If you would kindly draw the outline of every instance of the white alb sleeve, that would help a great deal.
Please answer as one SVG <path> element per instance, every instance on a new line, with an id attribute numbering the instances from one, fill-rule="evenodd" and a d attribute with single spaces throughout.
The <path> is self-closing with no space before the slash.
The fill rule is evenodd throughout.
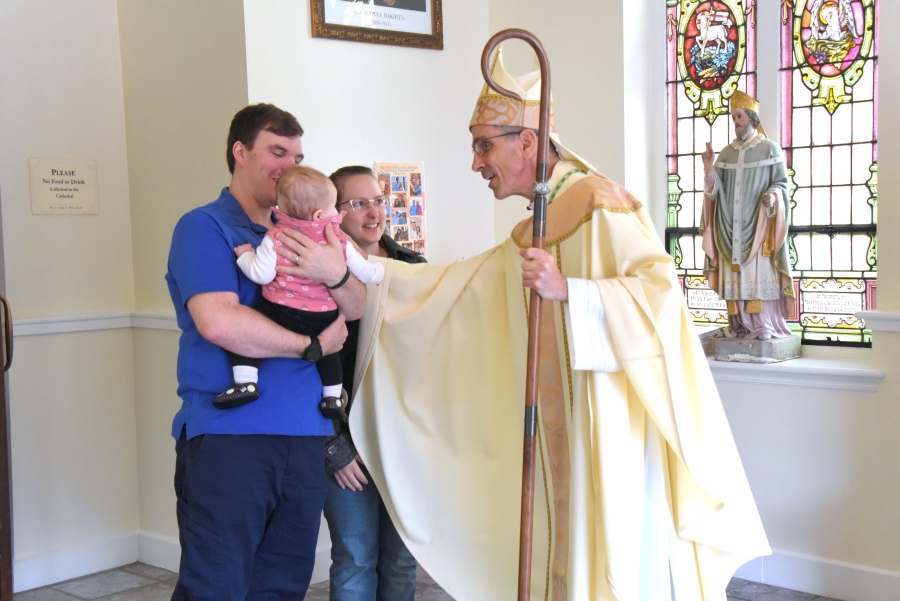
<path id="1" fill-rule="evenodd" d="M 348 267 L 353 275 L 364 284 L 380 284 L 384 276 L 384 266 L 380 263 L 367 261 L 359 252 L 352 243 L 348 241 L 346 248 L 346 253 L 347 257 L 346 262 Z"/>
<path id="2" fill-rule="evenodd" d="M 257 247 L 256 251 L 251 251 L 243 254 L 237 258 L 237 264 L 247 277 L 256 283 L 261 285 L 266 284 L 274 280 L 276 275 L 276 270 L 277 254 L 274 249 L 274 244 L 273 239 L 269 236 L 265 236 L 262 243 Z"/>
<path id="3" fill-rule="evenodd" d="M 614 372 L 622 369 L 616 356 L 607 319 L 596 283 L 592 280 L 573 278 L 567 278 L 569 301 L 564 304 L 566 327 L 569 334 L 568 343 L 572 369 L 591 371 Z"/>
<path id="4" fill-rule="evenodd" d="M 719 187 L 719 179 L 716 171 L 710 171 L 704 173 L 704 193 L 708 196 L 714 196 L 717 194 Z"/>

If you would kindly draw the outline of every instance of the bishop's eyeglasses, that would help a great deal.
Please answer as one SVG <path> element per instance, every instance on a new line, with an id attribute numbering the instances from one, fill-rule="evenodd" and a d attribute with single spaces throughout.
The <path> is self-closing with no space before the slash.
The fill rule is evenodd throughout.
<path id="1" fill-rule="evenodd" d="M 362 199 L 352 199 L 335 204 L 336 206 L 340 206 L 344 204 L 349 204 L 351 209 L 354 211 L 359 211 L 367 208 L 373 204 L 379 208 L 383 208 L 389 204 L 389 197 L 383 195 L 370 199 L 372 200 Z"/>
<path id="2" fill-rule="evenodd" d="M 522 133 L 523 129 L 518 131 L 512 131 L 489 137 L 476 139 L 472 145 L 472 152 L 481 157 L 493 146 L 488 141 L 496 138 L 513 135 L 517 136 Z"/>

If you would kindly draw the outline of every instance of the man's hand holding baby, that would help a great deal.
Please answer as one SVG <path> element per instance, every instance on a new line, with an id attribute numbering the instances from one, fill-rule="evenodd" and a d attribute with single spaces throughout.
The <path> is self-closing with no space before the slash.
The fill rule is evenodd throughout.
<path id="1" fill-rule="evenodd" d="M 285 229 L 277 234 L 277 238 L 282 244 L 275 247 L 276 252 L 290 261 L 296 263 L 297 267 L 278 265 L 276 269 L 279 273 L 283 273 L 294 276 L 300 276 L 332 286 L 336 284 L 343 278 L 347 268 L 341 243 L 331 226 L 325 228 L 325 236 L 328 244 L 324 245 L 316 243 L 298 231 L 291 229 Z"/>

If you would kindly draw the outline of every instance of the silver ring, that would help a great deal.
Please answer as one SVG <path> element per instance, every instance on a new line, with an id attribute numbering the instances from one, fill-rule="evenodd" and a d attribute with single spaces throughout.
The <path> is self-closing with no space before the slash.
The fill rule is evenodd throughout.
<path id="1" fill-rule="evenodd" d="M 295 263 L 299 263 L 299 261 L 300 257 L 299 254 L 295 255 L 294 261 Z"/>

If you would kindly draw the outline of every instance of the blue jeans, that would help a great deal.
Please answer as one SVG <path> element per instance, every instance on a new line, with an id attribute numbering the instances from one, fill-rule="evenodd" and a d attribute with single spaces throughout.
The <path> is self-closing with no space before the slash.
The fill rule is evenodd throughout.
<path id="1" fill-rule="evenodd" d="M 271 601 L 277 599 L 303 599 L 312 574 L 322 506 L 326 495 L 324 460 L 324 437 L 261 435 L 201 435 L 187 440 L 183 434 L 176 444 L 175 484 L 181 555 L 179 579 L 172 597 L 173 601 Z"/>
<path id="2" fill-rule="evenodd" d="M 330 601 L 415 601 L 416 561 L 405 546 L 390 518 L 379 493 L 367 470 L 363 470 L 369 482 L 361 491 L 342 489 L 331 475 L 327 476 L 327 493 L 324 510 L 332 541 L 330 576 Z"/>

